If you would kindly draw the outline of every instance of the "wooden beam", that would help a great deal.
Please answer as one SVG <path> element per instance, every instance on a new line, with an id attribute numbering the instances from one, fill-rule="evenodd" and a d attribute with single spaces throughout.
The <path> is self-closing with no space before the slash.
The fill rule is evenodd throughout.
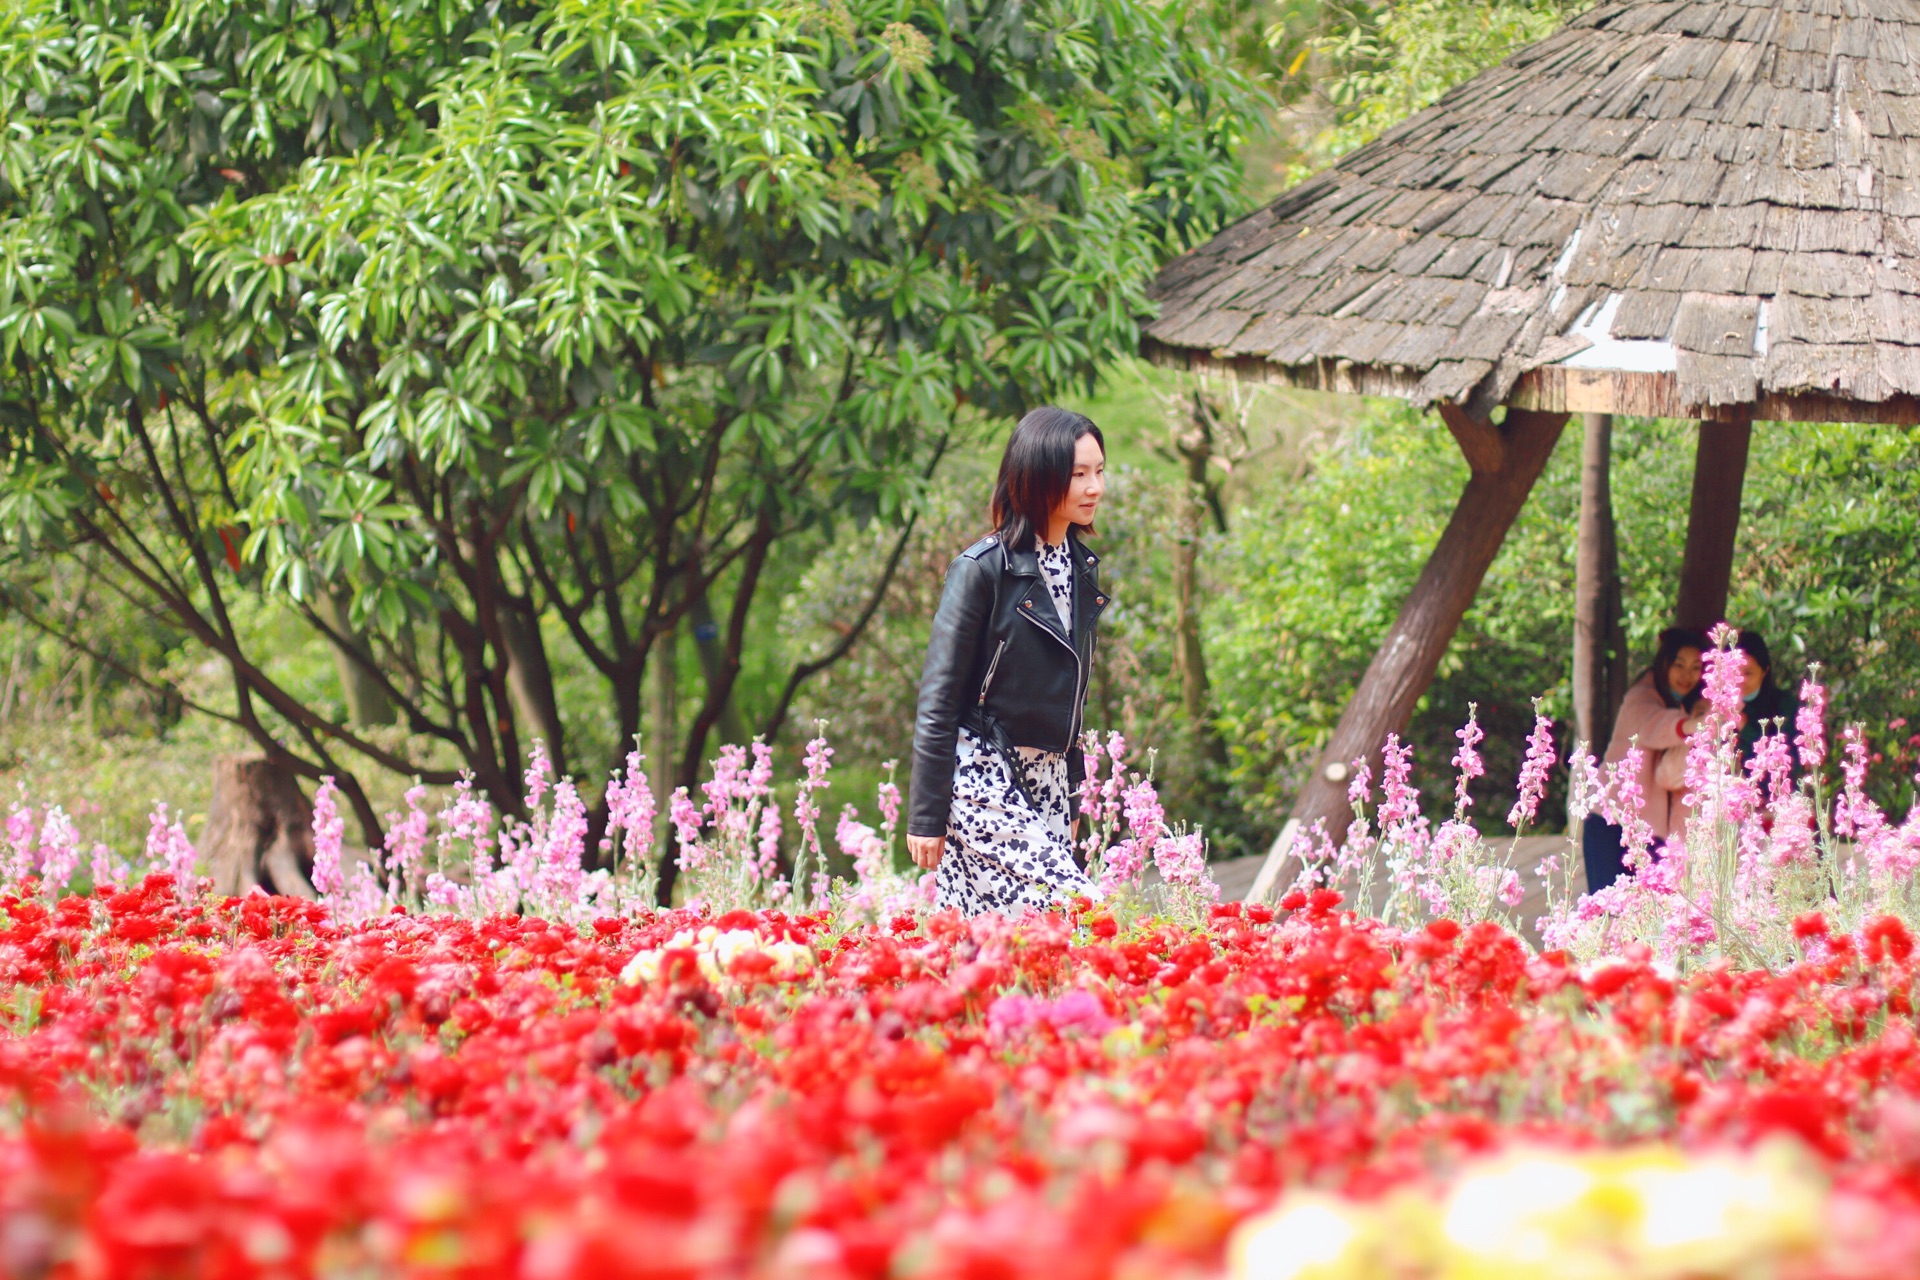
<path id="1" fill-rule="evenodd" d="M 1688 528 L 1675 615 L 1676 624 L 1703 630 L 1724 620 L 1739 519 L 1744 477 L 1751 440 L 1751 422 L 1701 422 L 1699 426 Z"/>
<path id="2" fill-rule="evenodd" d="M 1689 404 L 1680 394 L 1677 376 L 1670 372 L 1650 373 L 1547 365 L 1523 374 L 1508 398 L 1508 405 L 1541 410 L 1739 422 L 1743 421 L 1880 423 L 1910 425 L 1920 421 L 1920 398 L 1899 394 L 1883 400 L 1869 401 L 1829 393 L 1811 392 L 1795 393 L 1761 392 L 1748 404 L 1705 405 Z"/>
<path id="3" fill-rule="evenodd" d="M 1682 400 L 1675 373 L 1576 368 L 1550 364 L 1523 373 L 1505 402 L 1509 407 L 1545 412 L 1584 413 L 1737 421 L 1920 424 L 1920 397 L 1899 394 L 1880 401 L 1858 400 L 1839 394 L 1761 392 L 1751 404 L 1691 405 Z M 1260 384 L 1337 393 L 1401 398 L 1423 404 L 1423 370 L 1404 366 L 1381 366 L 1329 359 L 1282 366 L 1262 357 L 1177 348 L 1143 339 L 1142 354 L 1156 364 Z"/>
<path id="4" fill-rule="evenodd" d="M 1587 413 L 1584 417 L 1581 493 L 1576 550 L 1575 613 L 1572 694 L 1576 740 L 1585 742 L 1597 757 L 1606 751 L 1615 713 L 1625 693 L 1626 662 L 1621 583 L 1618 570 L 1617 545 L 1610 490 L 1611 415 Z"/>
<path id="5" fill-rule="evenodd" d="M 1415 705 L 1426 690 L 1460 622 L 1561 435 L 1567 415 L 1510 410 L 1503 428 L 1505 465 L 1496 471 L 1475 470 L 1413 589 L 1348 704 L 1328 744 L 1299 793 L 1292 816 L 1308 834 L 1319 821 L 1334 839 L 1341 839 L 1351 815 L 1345 792 L 1349 761 L 1365 757 L 1376 765 L 1387 734 L 1405 732 Z"/>
<path id="6" fill-rule="evenodd" d="M 1506 442 L 1499 427 L 1487 420 L 1470 415 L 1462 406 L 1443 400 L 1437 406 L 1443 420 L 1456 440 L 1472 471 L 1493 473 L 1501 470 L 1506 460 Z"/>

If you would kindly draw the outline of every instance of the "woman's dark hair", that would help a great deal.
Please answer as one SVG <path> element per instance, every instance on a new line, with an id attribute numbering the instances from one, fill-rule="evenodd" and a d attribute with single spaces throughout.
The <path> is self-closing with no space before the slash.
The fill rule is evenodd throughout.
<path id="1" fill-rule="evenodd" d="M 1104 451 L 1104 439 L 1098 427 L 1086 416 L 1048 405 L 1031 410 L 1016 424 L 1007 445 L 992 494 L 990 512 L 994 527 L 1010 550 L 1029 549 L 1071 487 L 1077 440 L 1090 434 Z"/>
<path id="2" fill-rule="evenodd" d="M 1692 648 L 1703 655 L 1712 647 L 1705 636 L 1693 628 L 1673 627 L 1662 631 L 1658 638 L 1658 645 L 1651 666 L 1651 673 L 1654 687 L 1667 702 L 1675 704 L 1678 700 L 1669 683 L 1670 668 L 1683 649 Z"/>
<path id="3" fill-rule="evenodd" d="M 1746 700 L 1744 708 L 1745 721 L 1738 732 L 1743 759 L 1751 759 L 1762 734 L 1777 732 L 1784 734 L 1790 730 L 1797 706 L 1775 680 L 1770 651 L 1762 633 L 1741 629 L 1733 646 L 1761 668 L 1762 679 L 1753 696 Z M 1798 755 L 1796 749 L 1793 758 L 1796 771 L 1798 767 Z"/>
<path id="4" fill-rule="evenodd" d="M 1742 629 L 1737 636 L 1735 647 L 1744 653 L 1760 667 L 1765 674 L 1763 680 L 1762 689 L 1772 684 L 1773 664 L 1771 660 L 1769 648 L 1763 635 L 1757 631 Z"/>

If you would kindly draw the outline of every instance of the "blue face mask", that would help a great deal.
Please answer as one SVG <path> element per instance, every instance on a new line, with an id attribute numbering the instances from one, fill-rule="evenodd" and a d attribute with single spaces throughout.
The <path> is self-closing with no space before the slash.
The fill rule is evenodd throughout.
<path id="1" fill-rule="evenodd" d="M 1760 689 L 1756 689 L 1753 693 L 1749 694 L 1743 695 L 1743 701 L 1749 703 L 1756 699 L 1761 691 Z"/>

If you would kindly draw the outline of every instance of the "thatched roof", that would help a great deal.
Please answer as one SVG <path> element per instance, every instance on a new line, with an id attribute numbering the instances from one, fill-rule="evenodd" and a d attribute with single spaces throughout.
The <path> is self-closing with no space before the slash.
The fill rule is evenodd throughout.
<path id="1" fill-rule="evenodd" d="M 1167 267 L 1155 285 L 1162 316 L 1147 328 L 1149 353 L 1168 361 L 1215 363 L 1302 386 L 1401 395 L 1418 401 L 1703 417 L 1914 419 L 1920 387 L 1920 0 L 1632 1 L 1602 4 Z"/>

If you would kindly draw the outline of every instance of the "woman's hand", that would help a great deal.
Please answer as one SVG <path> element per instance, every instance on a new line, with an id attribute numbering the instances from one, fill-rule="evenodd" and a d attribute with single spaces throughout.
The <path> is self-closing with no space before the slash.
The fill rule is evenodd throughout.
<path id="1" fill-rule="evenodd" d="M 915 865 L 921 869 L 930 871 L 936 869 L 943 855 L 945 839 L 939 836 L 917 836 L 909 835 L 907 841 L 911 858 Z"/>

